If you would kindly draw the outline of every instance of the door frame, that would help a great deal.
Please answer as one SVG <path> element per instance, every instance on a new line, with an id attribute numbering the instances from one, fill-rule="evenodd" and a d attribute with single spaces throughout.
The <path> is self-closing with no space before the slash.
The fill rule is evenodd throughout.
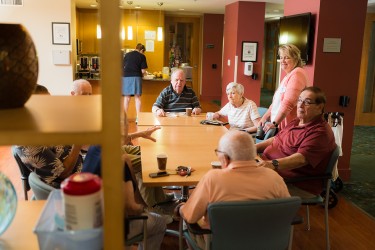
<path id="1" fill-rule="evenodd" d="M 165 14 L 165 20 L 164 26 L 165 28 L 165 33 L 169 29 L 169 25 L 174 22 L 185 23 L 193 23 L 193 38 L 191 38 L 191 64 L 189 66 L 193 67 L 192 78 L 192 88 L 199 98 L 200 97 L 201 91 L 201 49 L 202 40 L 201 31 L 202 27 L 201 26 L 202 20 L 202 16 L 180 16 L 171 14 L 171 15 Z M 170 45 L 165 40 L 164 59 L 164 64 L 167 65 L 169 61 L 169 50 L 168 46 Z"/>
<path id="2" fill-rule="evenodd" d="M 368 53 L 370 45 L 371 33 L 372 25 L 375 21 L 375 13 L 367 13 L 364 34 L 362 52 L 360 71 L 357 98 L 355 117 L 355 125 L 375 126 L 375 112 L 369 113 L 363 113 L 363 103 L 365 91 L 367 73 L 368 63 Z"/>

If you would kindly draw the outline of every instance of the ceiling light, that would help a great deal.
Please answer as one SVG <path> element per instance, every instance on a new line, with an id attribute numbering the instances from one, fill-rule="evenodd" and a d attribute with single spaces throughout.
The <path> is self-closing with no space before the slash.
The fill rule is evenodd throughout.
<path id="1" fill-rule="evenodd" d="M 157 41 L 162 41 L 163 39 L 163 28 L 161 24 L 161 7 L 163 4 L 163 2 L 157 2 L 157 4 L 160 8 L 159 13 L 159 27 L 157 27 Z"/>
<path id="2" fill-rule="evenodd" d="M 127 33 L 129 34 L 127 34 L 128 40 L 133 40 L 133 30 L 131 25 L 128 25 L 127 29 Z M 129 21 L 131 18 L 131 6 L 133 3 L 133 1 L 127 1 L 127 4 L 130 6 L 129 11 L 130 15 L 129 16 Z"/>

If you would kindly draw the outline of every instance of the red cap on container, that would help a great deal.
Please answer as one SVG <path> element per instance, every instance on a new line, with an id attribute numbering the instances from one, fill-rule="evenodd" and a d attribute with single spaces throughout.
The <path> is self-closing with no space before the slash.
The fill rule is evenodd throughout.
<path id="1" fill-rule="evenodd" d="M 65 179 L 61 184 L 61 188 L 65 194 L 72 195 L 78 195 L 76 196 L 84 195 L 88 195 L 96 192 L 100 190 L 101 188 L 101 180 L 98 176 L 91 173 L 76 173 Z"/>

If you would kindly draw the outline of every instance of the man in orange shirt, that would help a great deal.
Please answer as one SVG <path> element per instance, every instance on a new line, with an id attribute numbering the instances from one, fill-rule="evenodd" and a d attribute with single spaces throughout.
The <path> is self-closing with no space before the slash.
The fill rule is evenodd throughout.
<path id="1" fill-rule="evenodd" d="M 257 200 L 290 197 L 288 190 L 283 180 L 278 173 L 268 168 L 259 166 L 255 159 L 256 155 L 256 149 L 251 135 L 245 132 L 232 130 L 223 135 L 220 140 L 218 147 L 215 151 L 222 165 L 222 169 L 213 169 L 206 173 L 200 181 L 186 203 L 178 206 L 180 212 L 188 223 L 198 223 L 204 228 L 209 228 L 207 209 L 208 205 L 213 202 L 230 201 Z M 194 234 L 194 237 L 198 244 L 204 248 L 205 243 L 203 237 Z"/>

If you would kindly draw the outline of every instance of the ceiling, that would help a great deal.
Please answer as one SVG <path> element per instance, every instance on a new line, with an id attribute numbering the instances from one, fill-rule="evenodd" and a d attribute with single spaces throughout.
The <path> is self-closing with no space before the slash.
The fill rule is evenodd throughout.
<path id="1" fill-rule="evenodd" d="M 216 14 L 224 14 L 225 10 L 225 5 L 239 1 L 237 0 L 130 0 L 119 0 L 120 6 L 122 8 L 127 8 L 125 9 L 140 7 L 145 10 L 162 10 L 168 13 L 173 13 L 182 15 L 201 14 L 205 13 Z M 267 2 L 266 7 L 266 17 L 283 16 L 283 4 L 284 0 L 242 0 L 240 1 L 259 2 Z M 96 7 L 91 7 L 91 5 L 98 5 L 99 0 L 76 0 L 76 6 L 79 8 L 98 8 Z M 158 3 L 162 3 L 162 6 L 159 6 Z M 128 4 L 128 2 L 132 2 L 132 4 Z"/>
<path id="2" fill-rule="evenodd" d="M 126 9 L 139 7 L 145 10 L 162 10 L 168 13 L 176 13 L 182 15 L 201 14 L 205 13 L 216 14 L 224 14 L 225 10 L 225 5 L 235 2 L 240 0 L 129 0 L 119 0 L 120 7 Z M 284 11 L 283 6 L 285 0 L 242 0 L 240 1 L 259 2 L 266 2 L 266 11 L 265 18 L 267 19 L 282 16 Z M 76 6 L 79 8 L 97 8 L 98 2 L 100 3 L 100 0 L 76 0 Z M 368 12 L 375 12 L 375 0 L 368 0 Z M 161 7 L 158 3 L 162 3 Z"/>

